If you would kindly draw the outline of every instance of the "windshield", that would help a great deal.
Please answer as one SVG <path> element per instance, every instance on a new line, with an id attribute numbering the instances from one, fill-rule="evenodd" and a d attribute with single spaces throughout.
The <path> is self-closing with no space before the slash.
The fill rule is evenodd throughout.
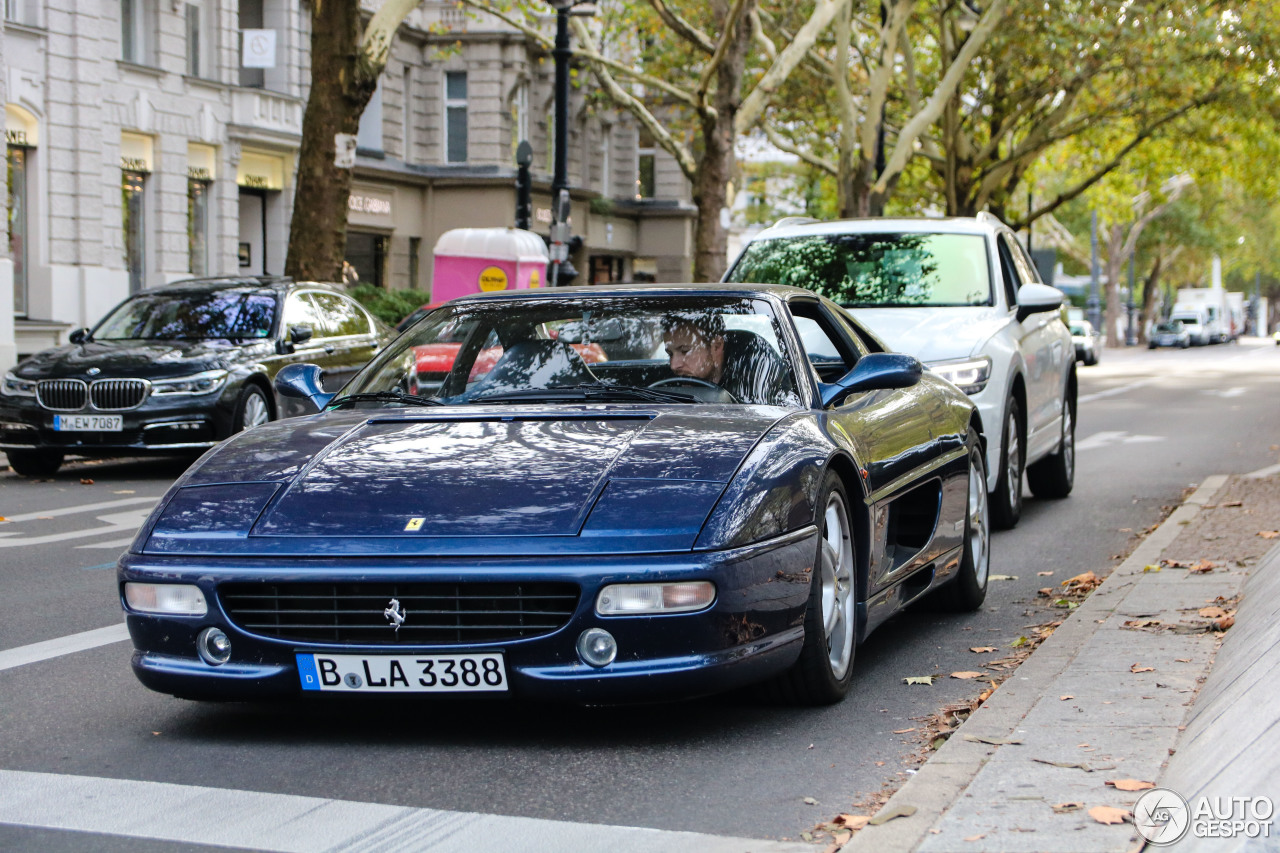
<path id="1" fill-rule="evenodd" d="M 95 340 L 193 340 L 266 338 L 270 335 L 276 311 L 276 297 L 270 293 L 240 290 L 221 290 L 212 292 L 140 294 L 122 304 L 106 317 L 92 333 Z"/>
<path id="2" fill-rule="evenodd" d="M 1182 331 L 1183 325 L 1181 321 L 1176 321 L 1157 325 L 1156 330 L 1157 333 L 1171 333 L 1176 334 Z"/>
<path id="3" fill-rule="evenodd" d="M 754 298 L 695 296 L 604 296 L 596 297 L 469 301 L 443 305 L 395 340 L 382 354 L 362 370 L 330 405 L 395 406 L 412 404 L 398 395 L 413 395 L 451 405 L 536 401 L 686 403 L 696 402 L 799 405 L 794 373 L 768 302 Z"/>
<path id="4" fill-rule="evenodd" d="M 844 305 L 858 307 L 939 306 L 969 306 L 993 304 L 985 242 L 981 235 L 949 234 L 882 233 L 878 234 L 839 234 L 757 240 L 749 244 L 727 278 L 733 282 L 790 284 L 812 290 Z"/>

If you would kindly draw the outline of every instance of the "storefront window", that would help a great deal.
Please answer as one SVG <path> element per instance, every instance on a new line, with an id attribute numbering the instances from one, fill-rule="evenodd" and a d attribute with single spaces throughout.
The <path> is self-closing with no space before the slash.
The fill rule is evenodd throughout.
<path id="1" fill-rule="evenodd" d="M 129 277 L 130 292 L 135 293 L 145 288 L 145 172 L 123 171 L 122 194 L 124 245 L 125 250 L 124 258 Z"/>
<path id="2" fill-rule="evenodd" d="M 27 149 L 15 146 L 8 146 L 8 222 L 10 251 L 14 267 L 14 313 L 19 316 L 27 316 L 27 247 L 28 243 L 27 186 Z"/>
<path id="3" fill-rule="evenodd" d="M 385 288 L 385 265 L 388 252 L 389 237 L 385 235 L 359 232 L 348 230 L 345 259 L 357 271 L 359 283 Z"/>
<path id="4" fill-rule="evenodd" d="M 209 265 L 208 250 L 210 228 L 209 199 L 213 182 L 205 180 L 188 179 L 188 229 L 189 251 L 189 272 L 195 275 L 204 276 L 209 274 Z"/>
<path id="5" fill-rule="evenodd" d="M 655 142 L 649 133 L 642 131 L 639 140 L 637 169 L 636 198 L 641 199 L 652 198 L 656 197 L 656 155 Z"/>

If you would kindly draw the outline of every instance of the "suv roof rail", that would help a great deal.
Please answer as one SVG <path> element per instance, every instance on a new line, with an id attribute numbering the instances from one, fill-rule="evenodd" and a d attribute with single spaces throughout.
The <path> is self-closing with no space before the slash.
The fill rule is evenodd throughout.
<path id="1" fill-rule="evenodd" d="M 796 225 L 813 224 L 821 221 L 817 218 L 805 216 L 788 216 L 777 220 L 770 225 L 769 228 L 791 226 Z"/>

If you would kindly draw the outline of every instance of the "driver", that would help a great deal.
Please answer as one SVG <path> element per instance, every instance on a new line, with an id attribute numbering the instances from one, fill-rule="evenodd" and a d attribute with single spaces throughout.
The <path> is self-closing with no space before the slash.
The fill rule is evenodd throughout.
<path id="1" fill-rule="evenodd" d="M 719 314 L 707 313 L 694 315 L 669 315 L 663 319 L 664 346 L 670 360 L 671 371 L 677 376 L 701 380 L 720 386 L 725 370 L 725 344 L 723 319 Z"/>

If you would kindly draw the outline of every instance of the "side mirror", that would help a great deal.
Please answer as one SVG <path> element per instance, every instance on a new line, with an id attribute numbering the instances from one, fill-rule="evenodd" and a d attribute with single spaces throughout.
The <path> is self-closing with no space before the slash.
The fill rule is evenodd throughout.
<path id="1" fill-rule="evenodd" d="M 919 360 L 909 355 L 893 353 L 874 353 L 862 356 L 854 368 L 834 383 L 820 383 L 819 387 L 824 408 L 831 405 L 838 399 L 851 393 L 875 390 L 907 388 L 916 385 L 921 379 L 923 367 Z"/>
<path id="2" fill-rule="evenodd" d="M 307 325 L 292 326 L 289 330 L 289 338 L 290 342 L 296 345 L 308 342 L 313 336 L 313 329 Z"/>
<path id="3" fill-rule="evenodd" d="M 322 373 L 320 366 L 309 363 L 286 365 L 277 373 L 273 384 L 277 392 L 282 396 L 297 399 L 303 399 L 311 401 L 318 411 L 323 409 L 335 395 L 325 392 L 321 381 Z"/>
<path id="4" fill-rule="evenodd" d="M 74 344 L 81 344 L 89 340 L 90 328 L 79 328 L 72 331 L 69 335 L 68 340 Z"/>
<path id="5" fill-rule="evenodd" d="M 1050 286 L 1037 283 L 1030 283 L 1022 286 L 1017 293 L 1017 320 L 1021 323 L 1033 314 L 1059 310 L 1065 299 L 1063 292 Z"/>

